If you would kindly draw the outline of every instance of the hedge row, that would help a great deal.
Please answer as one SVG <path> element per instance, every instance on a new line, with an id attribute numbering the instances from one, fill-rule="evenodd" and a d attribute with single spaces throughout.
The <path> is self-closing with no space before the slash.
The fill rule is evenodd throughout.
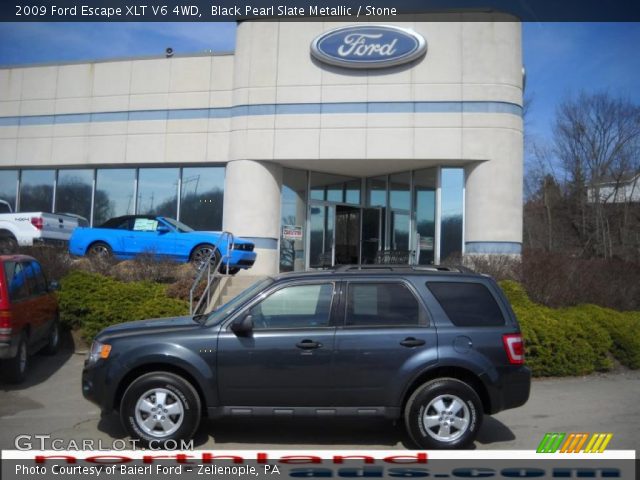
<path id="1" fill-rule="evenodd" d="M 614 359 L 632 369 L 640 369 L 640 312 L 621 312 L 589 304 L 559 309 L 554 309 L 532 302 L 520 284 L 512 281 L 501 281 L 500 285 L 508 297 L 519 320 L 525 341 L 526 361 L 535 376 L 551 376 L 582 375 L 598 371 L 609 371 L 614 365 Z"/>
<path id="2" fill-rule="evenodd" d="M 582 375 L 612 369 L 615 360 L 632 369 L 640 369 L 640 312 L 621 312 L 593 305 L 587 305 L 558 309 L 551 308 L 532 302 L 521 285 L 512 281 L 501 281 L 500 285 L 508 297 L 519 320 L 525 341 L 527 363 L 535 376 L 553 376 Z M 91 341 L 99 331 L 107 326 L 133 320 L 183 315 L 188 314 L 188 303 L 182 300 L 167 297 L 165 285 L 149 282 L 122 282 L 99 274 L 73 270 L 61 280 L 62 289 L 58 292 L 61 322 L 68 328 L 79 330 L 87 341 Z"/>
<path id="3" fill-rule="evenodd" d="M 72 271 L 61 280 L 61 289 L 58 293 L 61 323 L 68 328 L 80 330 L 85 340 L 91 341 L 99 331 L 108 326 L 128 321 L 188 314 L 188 305 L 185 301 L 167 297 L 166 292 L 167 286 L 150 282 L 122 282 L 99 274 L 80 271 Z"/>

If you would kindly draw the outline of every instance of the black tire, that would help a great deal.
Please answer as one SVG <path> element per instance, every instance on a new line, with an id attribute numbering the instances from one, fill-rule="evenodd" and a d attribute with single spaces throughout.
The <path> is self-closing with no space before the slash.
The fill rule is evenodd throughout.
<path id="1" fill-rule="evenodd" d="M 190 441 L 199 425 L 201 417 L 201 403 L 198 393 L 190 383 L 178 375 L 166 372 L 152 372 L 143 375 L 132 382 L 126 390 L 121 403 L 120 415 L 123 426 L 132 437 L 139 439 L 146 445 L 153 441 L 154 448 L 164 446 L 165 442 L 170 441 L 167 447 L 174 448 L 173 441 L 182 439 Z M 165 396 L 164 401 L 160 396 L 163 392 Z M 149 423 L 144 421 L 153 418 Z M 157 410 L 146 412 L 152 408 Z M 165 427 L 166 424 L 172 428 Z"/>
<path id="2" fill-rule="evenodd" d="M 199 271 L 206 266 L 206 258 L 208 258 L 215 249 L 214 257 L 211 260 L 211 264 L 214 265 L 219 262 L 221 256 L 220 251 L 216 249 L 213 245 L 207 244 L 203 244 L 196 246 L 191 253 L 190 257 L 190 261 L 196 270 Z"/>
<path id="3" fill-rule="evenodd" d="M 108 259 L 112 257 L 113 253 L 111 247 L 107 244 L 103 242 L 95 242 L 88 247 L 87 251 L 87 255 L 92 257 L 99 258 Z"/>
<path id="4" fill-rule="evenodd" d="M 236 267 L 229 267 L 228 272 L 229 275 L 236 275 L 240 270 L 240 268 Z M 226 268 L 223 264 L 220 268 L 221 272 L 222 273 L 226 274 L 227 273 Z"/>
<path id="5" fill-rule="evenodd" d="M 54 355 L 58 352 L 60 343 L 60 328 L 57 316 L 52 323 L 48 338 L 48 342 L 41 352 L 46 355 Z"/>
<path id="6" fill-rule="evenodd" d="M 483 416 L 483 412 L 481 400 L 473 388 L 464 382 L 454 378 L 441 378 L 432 380 L 419 387 L 410 397 L 405 407 L 404 415 L 406 428 L 411 438 L 419 448 L 432 449 L 456 449 L 468 447 L 474 440 L 480 428 Z M 435 423 L 429 425 L 429 420 Z"/>
<path id="7" fill-rule="evenodd" d="M 17 241 L 15 237 L 10 233 L 2 233 L 0 236 L 0 254 L 7 254 L 16 253 L 19 246 Z"/>
<path id="8" fill-rule="evenodd" d="M 29 358 L 27 341 L 27 337 L 23 332 L 19 340 L 17 352 L 15 357 L 4 361 L 5 380 L 10 383 L 15 384 L 20 384 L 26 379 L 26 372 L 28 368 Z"/>

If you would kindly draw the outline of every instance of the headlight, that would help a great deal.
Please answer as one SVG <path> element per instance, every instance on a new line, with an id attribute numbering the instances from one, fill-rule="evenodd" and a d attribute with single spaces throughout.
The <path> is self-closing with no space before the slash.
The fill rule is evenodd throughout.
<path id="1" fill-rule="evenodd" d="M 100 359 L 108 359 L 111 349 L 111 345 L 101 343 L 97 341 L 94 341 L 91 346 L 87 359 L 89 364 L 95 363 Z"/>

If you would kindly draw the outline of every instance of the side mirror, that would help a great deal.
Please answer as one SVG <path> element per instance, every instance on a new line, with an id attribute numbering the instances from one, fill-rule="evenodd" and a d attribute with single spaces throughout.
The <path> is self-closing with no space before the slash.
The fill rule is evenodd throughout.
<path id="1" fill-rule="evenodd" d="M 56 291 L 60 290 L 60 286 L 58 282 L 56 281 L 51 281 L 49 284 L 49 290 L 52 291 Z"/>
<path id="2" fill-rule="evenodd" d="M 165 234 L 170 232 L 171 231 L 169 227 L 165 225 L 158 225 L 156 230 L 158 234 Z"/>
<path id="3" fill-rule="evenodd" d="M 231 330 L 238 336 L 244 336 L 250 334 L 252 331 L 254 326 L 252 317 L 250 314 L 240 318 L 233 321 L 230 326 Z"/>

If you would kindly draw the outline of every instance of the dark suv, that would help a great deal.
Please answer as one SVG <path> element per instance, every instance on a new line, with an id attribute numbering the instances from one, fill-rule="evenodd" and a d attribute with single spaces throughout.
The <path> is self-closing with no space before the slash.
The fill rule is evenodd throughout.
<path id="1" fill-rule="evenodd" d="M 420 448 L 458 448 L 470 445 L 479 430 L 483 416 L 525 404 L 530 392 L 530 373 L 524 364 L 523 343 L 516 317 L 499 287 L 491 278 L 461 268 L 388 266 L 371 268 L 345 267 L 327 271 L 286 274 L 259 282 L 207 316 L 185 317 L 134 322 L 108 327 L 97 336 L 85 365 L 82 384 L 84 396 L 106 411 L 118 410 L 127 432 L 145 442 L 191 438 L 203 417 L 292 416 L 336 417 L 341 416 L 403 418 L 410 436 Z"/>

